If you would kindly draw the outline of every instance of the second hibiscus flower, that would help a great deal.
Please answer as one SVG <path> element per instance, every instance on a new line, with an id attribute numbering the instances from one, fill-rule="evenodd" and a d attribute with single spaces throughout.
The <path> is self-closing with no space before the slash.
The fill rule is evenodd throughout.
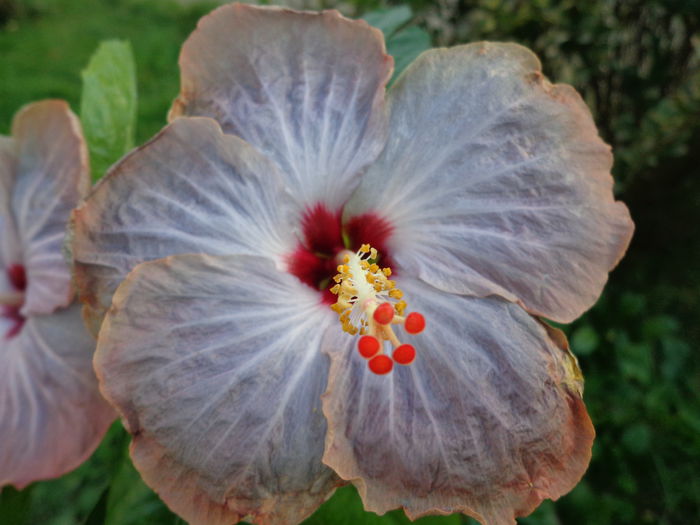
<path id="1" fill-rule="evenodd" d="M 464 512 L 488 524 L 506 524 L 531 511 L 545 498 L 557 498 L 577 484 L 590 459 L 593 429 L 581 399 L 581 376 L 562 335 L 532 315 L 569 323 L 592 305 L 629 241 L 633 227 L 626 208 L 613 200 L 610 149 L 599 139 L 588 109 L 572 88 L 547 83 L 533 54 L 518 45 L 483 43 L 425 52 L 384 96 L 393 65 L 378 31 L 334 12 L 306 13 L 233 4 L 206 16 L 181 51 L 182 91 L 170 114 L 173 123 L 114 167 L 74 216 L 76 278 L 94 330 L 101 328 L 96 364 L 105 395 L 117 407 L 134 438 L 132 458 L 145 479 L 175 511 L 193 524 L 228 524 L 247 517 L 256 523 L 299 523 L 342 483 L 355 482 L 367 509 L 380 513 L 402 506 L 412 518 L 427 513 Z M 408 365 L 387 370 L 368 367 L 348 323 L 377 337 L 380 352 Z M 395 316 L 414 310 L 422 313 L 428 327 L 398 327 L 393 338 L 375 313 L 388 300 Z M 416 359 L 402 359 L 389 351 L 410 336 Z M 359 291 L 355 278 L 374 285 Z"/>
<path id="2" fill-rule="evenodd" d="M 22 488 L 35 481 L 59 476 L 77 467 L 93 453 L 116 414 L 100 395 L 91 363 L 96 342 L 84 328 L 79 305 L 75 303 L 70 268 L 62 253 L 69 214 L 89 190 L 88 157 L 80 123 L 63 100 L 45 100 L 27 105 L 18 112 L 13 121 L 11 137 L 0 136 L 0 488 L 7 484 Z"/>

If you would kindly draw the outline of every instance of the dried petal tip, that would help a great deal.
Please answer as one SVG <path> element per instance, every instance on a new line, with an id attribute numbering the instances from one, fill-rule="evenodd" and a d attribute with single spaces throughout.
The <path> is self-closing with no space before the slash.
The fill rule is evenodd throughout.
<path id="1" fill-rule="evenodd" d="M 341 263 L 337 268 L 339 273 L 334 277 L 336 285 L 331 288 L 331 292 L 338 296 L 337 302 L 330 307 L 338 314 L 343 330 L 353 335 L 361 334 L 357 348 L 361 356 L 369 360 L 368 365 L 371 371 L 380 375 L 389 373 L 393 367 L 393 362 L 409 366 L 414 360 L 416 355 L 415 348 L 411 345 L 401 343 L 392 328 L 394 324 L 403 325 L 407 334 L 417 334 L 423 331 L 425 324 L 425 318 L 415 311 L 404 317 L 406 302 L 402 300 L 403 294 L 389 278 L 393 272 L 387 267 L 381 268 L 377 265 L 378 251 L 367 244 L 363 244 L 356 253 L 345 252 L 340 255 Z M 393 359 L 383 352 L 384 344 L 388 340 L 394 348 Z"/>

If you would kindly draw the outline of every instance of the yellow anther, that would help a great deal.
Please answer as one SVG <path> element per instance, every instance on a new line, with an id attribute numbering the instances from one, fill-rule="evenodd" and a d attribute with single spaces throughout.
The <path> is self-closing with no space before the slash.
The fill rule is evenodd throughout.
<path id="1" fill-rule="evenodd" d="M 352 325 L 348 322 L 344 322 L 342 328 L 343 330 L 352 335 L 356 335 L 358 332 L 357 328 Z"/>
<path id="2" fill-rule="evenodd" d="M 340 285 L 341 291 L 346 293 L 350 295 L 355 295 L 357 292 L 356 288 L 352 285 L 350 281 L 344 279 Z"/>
<path id="3" fill-rule="evenodd" d="M 403 325 L 406 320 L 403 316 L 407 307 L 401 291 L 397 288 L 394 280 L 388 279 L 392 274 L 390 267 L 381 268 L 376 262 L 378 255 L 377 251 L 369 245 L 363 245 L 356 253 L 343 254 L 344 263 L 338 266 L 338 274 L 334 278 L 335 284 L 330 289 L 337 297 L 336 303 L 332 305 L 333 311 L 337 313 L 343 330 L 352 335 L 360 334 L 373 336 L 381 342 L 390 342 L 397 349 L 401 344 L 390 324 Z M 385 303 L 390 305 L 396 314 L 387 322 L 382 321 L 381 316 L 376 317 L 379 306 Z"/>
<path id="4" fill-rule="evenodd" d="M 341 312 L 346 308 L 339 303 L 334 303 L 331 307 L 332 310 L 339 314 L 343 313 Z"/>

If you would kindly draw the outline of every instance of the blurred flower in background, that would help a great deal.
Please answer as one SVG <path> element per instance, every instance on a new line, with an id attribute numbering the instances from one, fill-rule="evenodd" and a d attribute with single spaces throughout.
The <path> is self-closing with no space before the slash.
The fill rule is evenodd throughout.
<path id="1" fill-rule="evenodd" d="M 0 486 L 8 484 L 21 488 L 33 481 L 60 476 L 83 462 L 97 446 L 114 417 L 113 411 L 99 393 L 92 365 L 95 342 L 83 325 L 79 306 L 73 302 L 70 269 L 62 253 L 69 213 L 89 189 L 89 172 L 87 152 L 78 120 L 64 101 L 48 100 L 28 105 L 18 112 L 13 122 L 12 137 L 0 137 Z"/>

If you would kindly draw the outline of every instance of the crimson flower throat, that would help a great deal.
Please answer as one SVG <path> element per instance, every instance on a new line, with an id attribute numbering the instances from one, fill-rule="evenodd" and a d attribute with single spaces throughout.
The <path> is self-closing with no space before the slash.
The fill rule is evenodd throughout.
<path id="1" fill-rule="evenodd" d="M 288 259 L 289 271 L 307 285 L 321 292 L 322 301 L 327 304 L 338 314 L 343 330 L 352 335 L 359 334 L 358 349 L 361 356 L 367 359 L 370 370 L 377 374 L 387 374 L 392 370 L 394 362 L 407 366 L 415 360 L 416 352 L 414 346 L 400 342 L 391 325 L 403 325 L 406 332 L 410 334 L 420 333 L 426 324 L 423 316 L 416 311 L 404 316 L 407 305 L 392 279 L 391 258 L 388 252 L 388 239 L 393 229 L 387 221 L 377 215 L 369 213 L 354 217 L 343 228 L 341 211 L 332 213 L 320 202 L 307 210 L 302 217 L 303 240 Z M 391 357 L 383 352 L 386 341 L 394 348 Z"/>

